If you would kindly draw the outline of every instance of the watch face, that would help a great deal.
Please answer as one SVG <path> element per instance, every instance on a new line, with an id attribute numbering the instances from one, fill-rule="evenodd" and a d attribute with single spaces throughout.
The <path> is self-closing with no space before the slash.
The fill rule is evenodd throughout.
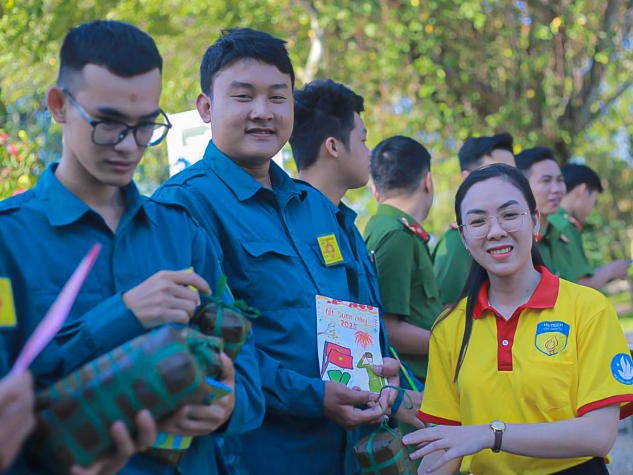
<path id="1" fill-rule="evenodd" d="M 505 429 L 505 423 L 501 421 L 497 420 L 496 420 L 491 423 L 491 428 L 496 431 L 504 431 Z"/>

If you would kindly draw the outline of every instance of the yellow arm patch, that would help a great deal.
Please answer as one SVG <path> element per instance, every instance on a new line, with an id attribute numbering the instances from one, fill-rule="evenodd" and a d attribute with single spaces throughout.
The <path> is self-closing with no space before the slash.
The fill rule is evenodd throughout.
<path id="1" fill-rule="evenodd" d="M 8 278 L 0 278 L 0 327 L 15 327 L 17 323 L 15 308 L 12 289 L 11 280 Z"/>

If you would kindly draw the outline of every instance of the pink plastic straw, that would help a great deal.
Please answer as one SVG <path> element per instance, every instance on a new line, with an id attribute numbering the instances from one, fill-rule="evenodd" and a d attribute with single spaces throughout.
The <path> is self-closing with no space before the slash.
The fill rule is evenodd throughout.
<path id="1" fill-rule="evenodd" d="M 21 373 L 27 370 L 30 364 L 53 338 L 60 329 L 68 314 L 77 296 L 80 289 L 91 269 L 101 249 L 101 245 L 97 243 L 91 249 L 88 253 L 82 260 L 69 279 L 58 296 L 49 309 L 47 313 L 25 345 L 17 359 L 11 371 L 12 374 Z"/>

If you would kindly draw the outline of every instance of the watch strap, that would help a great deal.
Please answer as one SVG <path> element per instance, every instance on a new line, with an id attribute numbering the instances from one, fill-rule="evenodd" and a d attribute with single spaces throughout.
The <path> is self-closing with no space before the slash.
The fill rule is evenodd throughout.
<path id="1" fill-rule="evenodd" d="M 492 450 L 492 451 L 496 453 L 500 452 L 501 448 L 503 432 L 504 431 L 500 430 L 493 429 L 494 435 L 494 444 Z"/>

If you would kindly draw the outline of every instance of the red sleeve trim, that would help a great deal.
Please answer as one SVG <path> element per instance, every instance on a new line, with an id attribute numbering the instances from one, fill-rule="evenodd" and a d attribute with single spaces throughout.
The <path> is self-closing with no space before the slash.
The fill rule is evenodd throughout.
<path id="1" fill-rule="evenodd" d="M 630 402 L 620 408 L 620 419 L 624 419 L 628 417 L 633 415 L 633 402 Z"/>
<path id="2" fill-rule="evenodd" d="M 623 419 L 633 414 L 633 394 L 626 394 L 624 395 L 619 395 L 610 397 L 587 404 L 578 409 L 578 416 L 582 416 L 587 413 L 597 409 L 611 405 L 617 404 L 628 403 L 620 408 L 620 419 Z"/>
<path id="3" fill-rule="evenodd" d="M 426 423 L 431 423 L 441 425 L 459 426 L 462 424 L 458 421 L 455 421 L 438 417 L 425 413 L 421 411 L 418 411 L 417 418 Z"/>

